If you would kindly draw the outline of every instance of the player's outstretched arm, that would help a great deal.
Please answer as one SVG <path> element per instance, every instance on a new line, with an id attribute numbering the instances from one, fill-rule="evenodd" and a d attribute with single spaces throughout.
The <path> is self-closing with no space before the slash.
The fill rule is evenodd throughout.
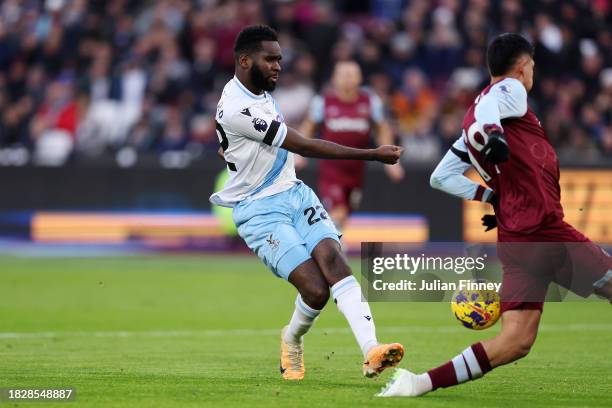
<path id="1" fill-rule="evenodd" d="M 287 127 L 287 134 L 281 146 L 282 148 L 305 157 L 332 159 L 359 160 L 378 161 L 387 164 L 393 164 L 397 163 L 404 150 L 402 147 L 391 145 L 384 145 L 374 149 L 358 149 L 345 146 L 328 141 L 319 139 L 310 139 L 303 136 L 294 129 Z"/>

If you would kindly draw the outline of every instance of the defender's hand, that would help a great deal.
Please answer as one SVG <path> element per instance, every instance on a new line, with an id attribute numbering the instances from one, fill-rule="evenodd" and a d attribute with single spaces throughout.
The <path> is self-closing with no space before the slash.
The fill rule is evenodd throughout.
<path id="1" fill-rule="evenodd" d="M 493 229 L 497 227 L 497 224 L 496 215 L 492 214 L 489 214 L 485 215 L 481 218 L 483 227 L 486 227 L 485 232 L 486 232 Z"/>
<path id="2" fill-rule="evenodd" d="M 493 130 L 488 136 L 488 141 L 481 152 L 485 155 L 485 160 L 495 165 L 501 163 L 508 161 L 510 153 L 508 145 L 506 140 L 501 132 L 497 130 Z"/>
<path id="3" fill-rule="evenodd" d="M 382 145 L 375 149 L 374 150 L 373 160 L 381 162 L 387 164 L 393 164 L 397 163 L 400 157 L 403 153 L 405 149 L 401 147 L 393 145 Z"/>

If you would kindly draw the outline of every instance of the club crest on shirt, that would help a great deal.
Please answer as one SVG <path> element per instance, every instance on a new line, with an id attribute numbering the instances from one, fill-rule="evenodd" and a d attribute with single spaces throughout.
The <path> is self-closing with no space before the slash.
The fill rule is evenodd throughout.
<path id="1" fill-rule="evenodd" d="M 264 132 L 267 130 L 268 126 L 267 122 L 263 119 L 259 118 L 254 118 L 252 121 L 255 130 L 256 130 L 260 132 Z"/>
<path id="2" fill-rule="evenodd" d="M 273 250 L 277 250 L 279 246 L 280 242 L 279 240 L 273 238 L 272 234 L 271 234 L 267 237 L 266 241 L 271 248 Z"/>

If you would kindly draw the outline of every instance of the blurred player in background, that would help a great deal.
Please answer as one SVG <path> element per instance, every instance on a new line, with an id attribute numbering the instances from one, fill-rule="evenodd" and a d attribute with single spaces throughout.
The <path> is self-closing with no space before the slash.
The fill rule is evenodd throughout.
<path id="1" fill-rule="evenodd" d="M 392 144 L 394 139 L 391 128 L 384 117 L 384 110 L 381 99 L 374 94 L 361 88 L 362 74 L 359 65 L 353 61 L 343 61 L 336 63 L 332 78 L 332 91 L 314 98 L 308 115 L 301 127 L 301 131 L 304 136 L 312 138 L 318 133 L 322 139 L 357 148 L 368 148 L 371 144 L 372 133 L 376 134 L 376 141 L 379 146 Z M 321 160 L 319 165 L 318 192 L 334 223 L 342 231 L 350 214 L 358 207 L 361 199 L 364 180 L 365 162 L 356 160 Z M 385 166 L 385 171 L 391 180 L 398 182 L 404 177 L 404 171 L 400 163 Z M 298 169 L 306 164 L 305 159 L 298 156 L 295 161 Z"/>
<path id="2" fill-rule="evenodd" d="M 389 164 L 397 163 L 403 151 L 402 147 L 386 145 L 373 149 L 358 149 L 323 140 L 306 138 L 286 125 L 276 103 L 269 92 L 275 89 L 281 68 L 281 52 L 276 32 L 267 26 L 249 26 L 240 32 L 235 41 L 235 76 L 225 86 L 216 111 L 216 127 L 222 150 L 220 153 L 227 164 L 229 179 L 221 190 L 211 195 L 210 202 L 225 207 L 233 207 L 233 218 L 240 236 L 274 273 L 292 283 L 299 292 L 291 320 L 281 333 L 281 375 L 288 380 L 301 380 L 305 373 L 303 357 L 303 336 L 311 327 L 331 295 L 348 322 L 364 355 L 363 374 L 371 378 L 400 361 L 404 352 L 401 343 L 379 344 L 371 311 L 367 302 L 362 302 L 360 285 L 353 275 L 341 250 L 338 232 L 314 192 L 296 178 L 292 152 L 308 157 L 353 160 L 374 160 Z"/>
<path id="3" fill-rule="evenodd" d="M 559 168 L 557 156 L 539 120 L 528 106 L 527 93 L 533 87 L 533 46 L 519 34 L 502 34 L 493 41 L 487 51 L 487 61 L 492 81 L 476 99 L 465 115 L 462 127 L 462 137 L 446 155 L 432 176 L 432 186 L 459 197 L 492 202 L 496 213 L 494 220 L 488 227 L 498 226 L 498 255 L 503 265 L 501 332 L 493 338 L 476 343 L 448 362 L 423 374 L 417 375 L 400 368 L 378 396 L 419 396 L 440 388 L 448 387 L 479 378 L 494 368 L 527 356 L 536 338 L 548 285 L 555 282 L 581 296 L 597 295 L 612 300 L 612 257 L 563 220 L 564 214 L 560 201 Z M 463 174 L 471 165 L 475 168 L 491 189 L 485 188 L 465 178 Z"/>

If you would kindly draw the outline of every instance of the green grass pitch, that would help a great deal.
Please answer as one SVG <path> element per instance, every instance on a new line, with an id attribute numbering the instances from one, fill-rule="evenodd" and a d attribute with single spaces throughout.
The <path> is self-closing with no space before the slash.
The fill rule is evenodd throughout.
<path id="1" fill-rule="evenodd" d="M 278 371 L 279 332 L 292 313 L 295 292 L 291 286 L 274 276 L 253 256 L 192 256 L 170 255 L 145 257 L 47 259 L 0 258 L 0 387 L 37 388 L 75 387 L 77 400 L 68 406 L 158 407 L 177 406 L 280 406 L 284 407 L 393 406 L 437 407 L 458 406 L 510 407 L 553 406 L 609 407 L 612 396 L 612 308 L 605 302 L 546 304 L 541 332 L 531 355 L 522 361 L 493 371 L 483 379 L 451 389 L 440 390 L 419 399 L 380 399 L 372 397 L 391 375 L 387 373 L 375 381 L 361 377 L 361 355 L 347 324 L 331 302 L 305 341 L 306 380 L 298 383 L 283 382 Z M 475 341 L 494 334 L 498 327 L 479 333 L 461 328 L 451 315 L 449 304 L 425 303 L 373 303 L 372 307 L 381 341 L 402 341 L 407 351 L 401 366 L 421 371 L 444 362 Z M 38 404 L 10 404 L 0 402 L 0 406 L 42 406 Z"/>

